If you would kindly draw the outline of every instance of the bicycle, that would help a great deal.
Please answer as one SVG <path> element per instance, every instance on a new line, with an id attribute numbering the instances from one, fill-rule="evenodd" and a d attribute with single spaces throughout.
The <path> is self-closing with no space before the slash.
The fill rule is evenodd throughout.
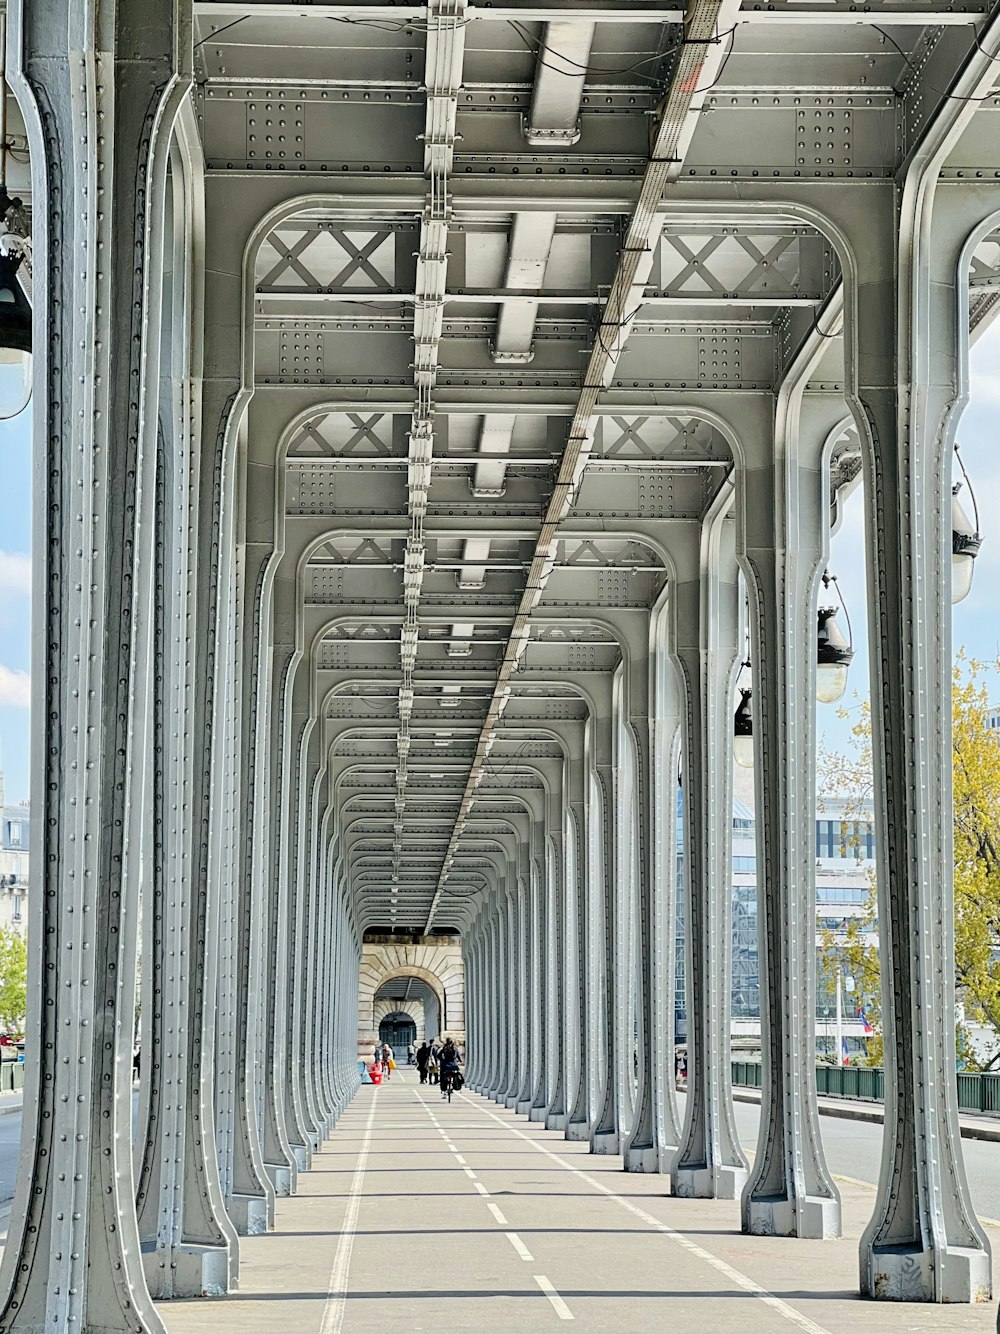
<path id="1" fill-rule="evenodd" d="M 456 1078 L 458 1072 L 449 1070 L 441 1070 L 439 1080 L 442 1097 L 447 1097 L 449 1104 L 451 1100 Z"/>

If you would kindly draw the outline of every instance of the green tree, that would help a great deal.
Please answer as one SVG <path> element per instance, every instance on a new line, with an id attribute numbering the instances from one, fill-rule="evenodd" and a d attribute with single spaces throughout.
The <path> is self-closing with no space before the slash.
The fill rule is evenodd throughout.
<path id="1" fill-rule="evenodd" d="M 984 665 L 958 652 L 952 686 L 953 742 L 954 875 L 956 976 L 958 998 L 965 1005 L 966 1021 L 986 1029 L 990 1035 L 987 1053 L 973 1051 L 967 1029 L 959 1031 L 959 1053 L 967 1067 L 983 1069 L 1000 1069 L 1000 731 L 989 728 L 990 704 L 985 677 L 988 668 L 1000 671 L 1000 662 Z M 878 917 L 874 880 L 865 914 L 838 932 L 824 932 L 821 941 L 821 970 L 831 978 L 838 962 L 855 977 L 858 998 L 876 1032 L 868 1047 L 871 1064 L 882 1063 L 882 1036 L 878 952 L 867 940 Z M 873 791 L 870 708 L 867 700 L 860 705 L 852 731 L 852 743 L 849 755 L 820 752 L 821 794 L 844 796 L 861 810 Z"/>
<path id="2" fill-rule="evenodd" d="M 0 929 L 0 1030 L 20 1034 L 23 1030 L 26 1008 L 27 982 L 27 952 L 24 940 L 12 930 Z"/>

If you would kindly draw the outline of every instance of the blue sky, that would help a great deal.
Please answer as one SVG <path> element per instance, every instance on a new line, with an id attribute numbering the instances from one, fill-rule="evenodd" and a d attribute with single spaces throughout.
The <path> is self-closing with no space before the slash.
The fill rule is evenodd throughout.
<path id="1" fill-rule="evenodd" d="M 28 681 L 30 646 L 30 408 L 12 421 L 0 420 L 0 651 L 0 767 L 5 773 L 7 801 L 16 802 L 29 798 L 28 751 Z M 971 351 L 972 397 L 959 431 L 963 455 L 978 498 L 981 526 L 986 535 L 970 596 L 954 608 L 954 645 L 964 646 L 969 656 L 991 661 L 1000 656 L 1000 541 L 992 517 L 1000 507 L 1000 324 L 998 320 Z M 863 498 L 859 489 L 847 504 L 841 529 L 832 541 L 830 567 L 837 576 L 852 619 L 856 651 L 846 704 L 855 705 L 854 695 L 865 698 L 869 690 L 864 559 Z M 846 749 L 850 721 L 838 718 L 835 706 L 817 706 L 820 736 L 827 749 Z M 994 677 L 996 702 L 1000 705 L 1000 678 Z M 12 371 L 0 366 L 0 374 L 6 378 Z"/>
<path id="2" fill-rule="evenodd" d="M 12 420 L 0 420 L 0 598 L 0 768 L 4 771 L 6 801 L 14 803 L 29 798 L 28 753 L 28 689 L 30 660 L 30 574 L 31 508 L 30 408 Z M 9 365 L 0 367 L 4 382 L 11 380 L 16 373 Z"/>

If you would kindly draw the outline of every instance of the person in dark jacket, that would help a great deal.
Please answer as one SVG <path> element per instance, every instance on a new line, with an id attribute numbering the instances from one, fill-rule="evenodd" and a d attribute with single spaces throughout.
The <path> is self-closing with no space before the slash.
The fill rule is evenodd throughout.
<path id="1" fill-rule="evenodd" d="M 427 1082 L 428 1072 L 428 1065 L 430 1058 L 430 1049 L 425 1040 L 416 1053 L 416 1063 L 419 1074 L 419 1081 L 422 1085 Z"/>
<path id="2" fill-rule="evenodd" d="M 448 1039 L 441 1050 L 439 1061 L 440 1067 L 440 1085 L 442 1098 L 446 1098 L 451 1087 L 455 1076 L 459 1072 L 460 1056 L 458 1050 L 452 1040 Z"/>

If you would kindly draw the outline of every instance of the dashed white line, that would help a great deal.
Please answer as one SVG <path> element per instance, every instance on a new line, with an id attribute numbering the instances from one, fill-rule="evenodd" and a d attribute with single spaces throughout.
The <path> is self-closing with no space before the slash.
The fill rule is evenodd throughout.
<path id="1" fill-rule="evenodd" d="M 465 1161 L 464 1157 L 456 1152 L 455 1154 L 456 1160 L 460 1165 L 465 1165 Z"/>
<path id="2" fill-rule="evenodd" d="M 516 1233 L 507 1231 L 505 1235 L 521 1259 L 530 1262 L 534 1261 L 532 1255 Z"/>
<path id="3" fill-rule="evenodd" d="M 471 1169 L 466 1166 L 463 1169 L 468 1178 L 473 1181 L 477 1180 L 476 1175 Z"/>
<path id="4" fill-rule="evenodd" d="M 651 1228 L 658 1231 L 749 1293 L 807 1334 L 830 1334 L 829 1330 L 814 1321 L 717 1256 L 691 1240 L 684 1234 L 646 1212 L 605 1185 L 549 1150 L 542 1144 L 483 1106 L 479 1106 L 480 1112 L 532 1146 L 538 1151 L 589 1185 L 593 1189 L 612 1199 Z"/>
<path id="5" fill-rule="evenodd" d="M 484 1197 L 489 1197 L 489 1192 L 480 1182 L 476 1181 L 475 1186 L 476 1190 Z"/>
<path id="6" fill-rule="evenodd" d="M 573 1320 L 574 1316 L 565 1302 L 558 1293 L 545 1275 L 534 1275 L 537 1284 L 549 1301 L 559 1318 L 563 1320 Z"/>
<path id="7" fill-rule="evenodd" d="M 371 1144 L 378 1093 L 375 1089 L 372 1096 L 367 1122 L 350 1189 L 348 1201 L 328 1285 L 328 1294 L 323 1314 L 320 1334 L 340 1334 L 344 1321 L 350 1264 L 361 1200 L 361 1194 Z"/>
<path id="8" fill-rule="evenodd" d="M 503 1227 L 508 1227 L 508 1221 L 498 1206 L 493 1201 L 487 1201 L 487 1207 L 499 1224 Z"/>

